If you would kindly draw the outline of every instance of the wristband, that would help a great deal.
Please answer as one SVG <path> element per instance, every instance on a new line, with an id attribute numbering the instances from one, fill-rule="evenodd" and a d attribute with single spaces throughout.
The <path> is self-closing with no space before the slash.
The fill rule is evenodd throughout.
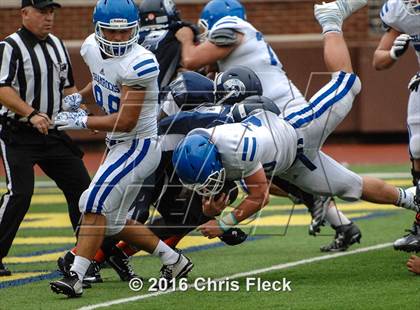
<path id="1" fill-rule="evenodd" d="M 224 231 L 226 231 L 228 230 L 239 223 L 235 216 L 232 212 L 229 212 L 229 213 L 217 221 L 220 228 Z"/>
<path id="2" fill-rule="evenodd" d="M 27 117 L 27 123 L 31 124 L 30 120 L 36 115 L 40 114 L 40 112 L 36 109 L 34 109 Z"/>

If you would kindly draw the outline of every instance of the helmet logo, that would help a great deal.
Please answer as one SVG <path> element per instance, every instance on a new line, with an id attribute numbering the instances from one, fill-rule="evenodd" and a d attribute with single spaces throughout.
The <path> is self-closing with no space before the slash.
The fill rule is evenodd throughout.
<path id="1" fill-rule="evenodd" d="M 223 85 L 224 89 L 228 91 L 234 91 L 234 94 L 232 95 L 236 96 L 245 95 L 246 91 L 246 88 L 244 84 L 241 80 L 233 78 L 224 82 Z"/>

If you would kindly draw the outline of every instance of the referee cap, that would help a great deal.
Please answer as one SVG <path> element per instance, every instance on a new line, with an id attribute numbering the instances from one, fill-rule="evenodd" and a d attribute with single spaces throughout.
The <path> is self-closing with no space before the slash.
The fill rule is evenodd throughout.
<path id="1" fill-rule="evenodd" d="M 38 9 L 43 9 L 50 6 L 54 6 L 58 8 L 61 8 L 61 5 L 58 3 L 52 0 L 22 0 L 22 8 L 29 6 L 32 6 Z"/>

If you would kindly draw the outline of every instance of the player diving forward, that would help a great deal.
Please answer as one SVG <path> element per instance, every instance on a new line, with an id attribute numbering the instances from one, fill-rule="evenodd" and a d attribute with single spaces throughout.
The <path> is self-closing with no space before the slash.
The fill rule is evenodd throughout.
<path id="1" fill-rule="evenodd" d="M 160 258 L 163 264 L 160 275 L 167 279 L 184 276 L 194 267 L 189 259 L 173 250 L 157 238 L 148 228 L 135 222 L 126 220 L 128 211 L 144 179 L 156 169 L 161 155 L 161 151 L 156 139 L 157 130 L 156 119 L 158 89 L 157 85 L 158 65 L 154 56 L 138 44 L 138 8 L 133 1 L 101 0 L 97 3 L 93 16 L 95 33 L 88 37 L 82 45 L 81 54 L 92 73 L 92 82 L 79 94 L 73 94 L 66 101 L 74 111 L 59 113 L 55 121 L 59 130 L 76 129 L 90 129 L 107 131 L 107 142 L 108 152 L 104 161 L 99 168 L 89 188 L 83 194 L 79 203 L 83 216 L 76 249 L 77 254 L 69 274 L 60 280 L 51 282 L 51 290 L 73 297 L 83 295 L 82 280 L 105 235 L 114 236 L 120 240 L 124 240 Z M 94 101 L 106 111 L 107 116 L 88 116 L 85 111 L 80 109 L 81 97 Z"/>
<path id="2" fill-rule="evenodd" d="M 361 199 L 376 203 L 390 204 L 417 211 L 420 207 L 415 201 L 413 192 L 395 187 L 375 178 L 359 176 L 347 169 L 319 150 L 325 140 L 344 118 L 350 110 L 355 97 L 360 92 L 361 82 L 353 71 L 347 46 L 342 33 L 342 24 L 345 17 L 349 16 L 354 9 L 350 4 L 357 1 L 348 2 L 339 1 L 315 6 L 315 16 L 322 27 L 324 38 L 324 58 L 328 71 L 333 72 L 331 81 L 312 97 L 309 104 L 303 104 L 282 119 L 270 112 L 260 112 L 250 117 L 241 123 L 221 125 L 211 129 L 196 129 L 179 144 L 174 152 L 173 161 L 177 173 L 183 184 L 206 196 L 217 194 L 226 180 L 244 180 L 250 192 L 237 208 L 216 220 L 212 220 L 198 227 L 204 236 L 213 238 L 257 212 L 269 202 L 269 184 L 267 177 L 280 176 L 304 190 L 317 194 L 335 196 L 351 201 Z M 209 199 L 203 205 L 203 209 L 219 211 L 224 207 Z M 343 3 L 347 5 L 348 11 L 343 11 Z"/>
<path id="3" fill-rule="evenodd" d="M 383 70 L 389 68 L 394 65 L 397 61 L 408 49 L 411 41 L 416 52 L 418 60 L 420 65 L 420 4 L 418 1 L 404 0 L 390 0 L 383 5 L 380 15 L 386 31 L 381 40 L 374 55 L 373 64 L 377 70 Z M 417 201 L 420 205 L 420 94 L 418 87 L 420 80 L 420 70 L 412 79 L 409 84 L 410 95 L 408 104 L 407 121 L 410 136 L 409 145 L 409 151 L 412 163 L 412 171 L 413 183 L 416 188 L 416 195 Z M 395 241 L 394 246 L 395 250 L 414 251 L 420 251 L 420 213 L 417 213 L 415 222 L 409 234 Z"/>
<path id="4" fill-rule="evenodd" d="M 271 47 L 264 39 L 264 35 L 246 21 L 246 13 L 244 7 L 236 0 L 212 0 L 204 8 L 201 14 L 200 24 L 206 31 L 207 36 L 202 44 L 196 45 L 193 40 L 194 35 L 189 28 L 184 28 L 177 32 L 176 36 L 182 44 L 182 65 L 190 70 L 194 70 L 207 65 L 217 64 L 220 71 L 225 71 L 236 65 L 244 65 L 256 72 L 262 84 L 265 96 L 274 101 L 283 113 L 295 109 L 303 104 L 307 104 L 306 100 L 296 86 L 288 78 L 281 62 Z M 324 209 L 322 214 L 327 214 L 330 222 L 336 231 L 336 237 L 332 243 L 321 248 L 322 251 L 335 251 L 344 250 L 361 237 L 358 227 L 347 218 L 339 211 L 334 203 L 330 203 L 330 198 L 323 203 Z M 344 18 L 366 4 L 366 0 L 340 0 L 336 3 L 340 5 Z M 315 231 L 319 229 L 319 225 L 314 225 Z"/>

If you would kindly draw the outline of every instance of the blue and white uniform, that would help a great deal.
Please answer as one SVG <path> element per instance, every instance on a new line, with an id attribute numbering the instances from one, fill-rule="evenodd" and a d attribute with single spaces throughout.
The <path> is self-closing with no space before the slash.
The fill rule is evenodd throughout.
<path id="1" fill-rule="evenodd" d="M 384 24 L 385 28 L 392 28 L 396 31 L 410 35 L 412 39 L 410 43 L 416 52 L 419 64 L 420 64 L 420 16 L 416 15 L 410 15 L 404 7 L 404 3 L 400 0 L 389 0 L 384 4 L 380 13 L 380 16 Z M 410 154 L 413 159 L 420 159 L 420 91 L 415 91 L 410 94 L 408 105 L 407 121 L 410 137 L 410 141 L 409 146 Z"/>
<path id="2" fill-rule="evenodd" d="M 283 118 L 279 117 L 273 113 L 261 111 L 238 124 L 228 124 L 205 130 L 220 153 L 227 180 L 237 180 L 248 177 L 263 167 L 267 176 L 278 176 L 289 181 L 305 191 L 315 194 L 330 196 L 338 196 L 347 200 L 356 200 L 360 198 L 362 193 L 362 181 L 361 177 L 347 169 L 325 154 L 320 150 L 326 138 L 340 123 L 351 109 L 355 96 L 360 92 L 361 84 L 357 75 L 339 72 L 333 75 L 333 79 L 311 98 L 309 104 Z"/>
<path id="3" fill-rule="evenodd" d="M 218 61 L 218 65 L 221 72 L 225 71 L 236 65 L 246 66 L 255 72 L 261 81 L 263 90 L 263 95 L 271 99 L 277 104 L 282 112 L 289 107 L 299 104 L 305 103 L 304 97 L 295 85 L 288 78 L 282 64 L 269 44 L 264 39 L 263 35 L 249 23 L 237 17 L 231 16 L 227 16 L 217 21 L 209 33 L 210 38 L 214 32 L 223 29 L 231 29 L 244 35 L 242 41 L 226 58 Z"/>
<path id="4" fill-rule="evenodd" d="M 82 212 L 102 214 L 107 217 L 107 235 L 115 235 L 124 227 L 128 210 L 135 198 L 145 178 L 149 176 L 157 167 L 160 161 L 161 153 L 157 140 L 157 128 L 158 88 L 157 79 L 159 72 L 159 66 L 153 54 L 136 43 L 132 50 L 124 56 L 119 58 L 108 58 L 104 59 L 93 34 L 86 39 L 81 49 L 81 54 L 89 68 L 92 76 L 93 90 L 96 102 L 108 114 L 117 113 L 120 109 L 122 85 L 145 91 L 145 97 L 137 124 L 131 132 L 107 132 L 107 144 L 109 151 L 94 177 L 88 190 L 84 192 L 80 200 L 80 208 Z"/>

